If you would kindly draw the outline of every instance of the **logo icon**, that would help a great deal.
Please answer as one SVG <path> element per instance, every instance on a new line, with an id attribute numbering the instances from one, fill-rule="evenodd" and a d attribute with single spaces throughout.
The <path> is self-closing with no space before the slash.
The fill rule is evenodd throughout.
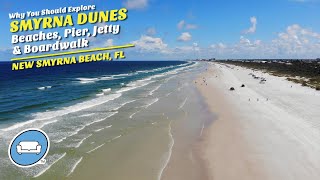
<path id="1" fill-rule="evenodd" d="M 12 140 L 10 144 L 8 149 L 8 153 L 9 157 L 13 164 L 17 165 L 19 167 L 31 167 L 37 164 L 43 164 L 45 161 L 44 157 L 45 158 L 49 150 L 49 148 L 50 144 L 49 139 L 46 133 L 39 129 L 26 129 L 16 135 Z"/>

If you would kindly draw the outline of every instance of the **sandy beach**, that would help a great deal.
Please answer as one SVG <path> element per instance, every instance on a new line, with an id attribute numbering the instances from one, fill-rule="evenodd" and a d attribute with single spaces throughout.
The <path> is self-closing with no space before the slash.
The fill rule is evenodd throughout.
<path id="1" fill-rule="evenodd" d="M 226 65 L 215 63 L 209 63 L 206 72 L 199 76 L 196 82 L 197 86 L 201 92 L 210 108 L 217 118 L 211 125 L 204 129 L 201 146 L 202 159 L 206 162 L 209 179 L 222 179 L 227 180 L 242 179 L 320 179 L 320 124 L 318 120 L 320 113 L 318 110 L 320 106 L 320 95 L 319 91 L 290 82 L 280 77 L 276 77 L 259 71 L 255 71 L 240 67 L 231 65 Z M 261 84 L 259 80 L 253 78 L 252 74 L 261 78 L 265 78 L 266 82 Z M 230 87 L 235 87 L 234 91 L 229 90 Z M 243 83 L 246 87 L 240 87 Z"/>
<path id="2" fill-rule="evenodd" d="M 260 71 L 255 71 L 241 67 L 214 62 L 188 62 L 181 65 L 142 70 L 132 73 L 125 73 L 108 76 L 99 74 L 82 77 L 75 76 L 70 88 L 75 86 L 81 89 L 92 88 L 92 97 L 74 104 L 48 111 L 37 113 L 34 119 L 3 128 L 0 132 L 7 135 L 1 137 L 0 143 L 7 144 L 11 136 L 21 129 L 31 126 L 39 127 L 50 135 L 51 148 L 45 165 L 38 165 L 28 169 L 20 169 L 4 158 L 2 166 L 6 173 L 0 173 L 0 179 L 12 179 L 22 177 L 41 179 L 94 179 L 170 180 L 223 180 L 306 179 L 316 180 L 320 178 L 320 136 L 319 109 L 320 96 L 319 91 L 290 82 L 283 77 L 276 77 Z M 53 90 L 60 88 L 53 85 L 49 88 L 43 85 L 33 89 L 37 93 Z M 107 84 L 109 83 L 120 84 L 114 87 Z M 6 157 L 5 152 L 0 152 L 1 157 Z M 229 91 L 232 86 L 235 90 Z"/>

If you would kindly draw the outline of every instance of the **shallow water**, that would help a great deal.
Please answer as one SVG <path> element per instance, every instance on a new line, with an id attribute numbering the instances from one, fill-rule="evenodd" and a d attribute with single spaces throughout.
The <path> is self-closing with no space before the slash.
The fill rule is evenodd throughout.
<path id="1" fill-rule="evenodd" d="M 120 73 L 112 76 L 116 78 L 128 76 L 130 80 L 119 79 L 115 80 L 117 84 L 109 90 L 102 91 L 112 85 L 104 86 L 98 82 L 104 82 L 106 78 L 111 76 L 78 78 L 74 83 L 86 86 L 95 86 L 98 96 L 66 104 L 62 107 L 45 111 L 35 110 L 30 121 L 19 120 L 20 122 L 9 125 L 5 124 L 1 131 L 1 145 L 6 146 L 16 132 L 29 127 L 39 127 L 49 135 L 51 142 L 51 148 L 46 160 L 46 164 L 24 169 L 15 167 L 7 158 L 6 149 L 1 149 L 0 156 L 3 163 L 0 167 L 0 179 L 6 179 L 24 177 L 36 177 L 40 179 L 55 178 L 63 179 L 67 178 L 82 179 L 107 177 L 111 179 L 158 179 L 172 176 L 169 170 L 181 165 L 183 156 L 179 156 L 177 152 L 190 153 L 190 151 L 181 151 L 181 149 L 191 149 L 192 145 L 200 135 L 205 121 L 212 117 L 204 107 L 203 100 L 191 82 L 204 66 L 198 64 L 189 63 L 178 65 L 168 65 L 163 67 L 126 73 Z M 131 77 L 136 73 L 151 73 L 143 76 Z M 55 89 L 55 85 L 50 88 L 45 88 L 45 91 Z M 187 161 L 192 165 L 187 168 L 192 168 L 193 162 Z M 92 87 L 85 87 L 86 91 Z M 175 162 L 171 162 L 174 156 Z"/>

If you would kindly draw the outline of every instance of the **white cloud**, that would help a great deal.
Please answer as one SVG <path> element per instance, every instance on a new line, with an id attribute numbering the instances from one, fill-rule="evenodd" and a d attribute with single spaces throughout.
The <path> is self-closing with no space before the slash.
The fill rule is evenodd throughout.
<path id="1" fill-rule="evenodd" d="M 186 21 L 182 20 L 177 24 L 177 28 L 181 30 L 181 28 L 182 30 L 185 24 L 185 22 Z"/>
<path id="2" fill-rule="evenodd" d="M 250 28 L 244 31 L 245 34 L 254 33 L 256 32 L 257 20 L 258 19 L 254 16 L 250 18 L 251 26 Z"/>
<path id="3" fill-rule="evenodd" d="M 130 53 L 137 53 L 136 56 L 144 57 L 152 55 L 154 57 L 161 57 L 160 59 L 184 58 L 187 59 L 193 57 L 198 54 L 200 54 L 201 48 L 200 48 L 198 43 L 194 42 L 191 46 L 178 46 L 171 48 L 165 43 L 164 43 L 162 39 L 145 35 L 141 35 L 140 39 L 130 42 L 136 45 L 134 49 L 133 47 Z"/>
<path id="4" fill-rule="evenodd" d="M 210 47 L 210 48 L 215 49 L 224 49 L 228 47 L 224 44 L 220 42 L 221 43 L 216 44 L 212 44 Z"/>
<path id="5" fill-rule="evenodd" d="M 147 35 L 152 36 L 156 34 L 156 29 L 152 27 L 151 27 L 147 29 L 146 32 Z"/>
<path id="6" fill-rule="evenodd" d="M 131 9 L 142 9 L 147 7 L 148 5 L 148 0 L 127 0 L 127 1 L 123 3 L 126 8 Z"/>
<path id="7" fill-rule="evenodd" d="M 239 43 L 243 45 L 251 45 L 251 44 L 250 40 L 242 36 L 240 38 L 240 42 Z"/>
<path id="8" fill-rule="evenodd" d="M 191 34 L 188 32 L 184 32 L 176 39 L 179 41 L 184 41 L 182 42 L 190 41 L 192 38 Z"/>
<path id="9" fill-rule="evenodd" d="M 197 29 L 199 27 L 197 25 L 193 24 L 186 24 L 185 28 L 188 29 Z"/>
<path id="10" fill-rule="evenodd" d="M 284 31 L 279 33 L 272 41 L 262 41 L 259 39 L 252 39 L 245 36 L 246 35 L 241 36 L 237 42 L 228 44 L 221 42 L 204 47 L 199 46 L 198 42 L 195 42 L 187 46 L 183 46 L 169 47 L 162 39 L 144 35 L 138 40 L 132 42 L 137 45 L 135 49 L 139 52 L 143 52 L 146 56 L 158 54 L 158 58 L 169 59 L 174 59 L 178 58 L 182 59 L 205 58 L 282 58 L 320 58 L 320 34 L 312 30 L 313 29 L 304 28 L 297 24 L 294 24 L 287 27 Z M 178 38 L 191 41 L 192 37 L 189 33 L 185 32 Z"/>
<path id="11" fill-rule="evenodd" d="M 196 29 L 199 27 L 195 24 L 189 24 L 185 22 L 187 21 L 184 20 L 182 20 L 178 22 L 177 27 L 179 30 L 185 29 L 189 30 L 192 29 Z"/>
<path id="12" fill-rule="evenodd" d="M 278 38 L 272 41 L 273 45 L 277 48 L 278 53 L 283 54 L 290 54 L 298 56 L 306 55 L 305 56 L 315 55 L 319 56 L 320 55 L 319 51 L 320 45 L 320 34 L 309 29 L 303 28 L 299 25 L 295 24 L 288 27 L 286 31 L 278 34 Z"/>
<path id="13" fill-rule="evenodd" d="M 107 46 L 113 46 L 113 39 L 107 39 L 105 43 L 105 46 L 109 47 Z"/>
<path id="14" fill-rule="evenodd" d="M 209 49 L 210 55 L 215 57 L 230 58 L 316 58 L 320 57 L 320 34 L 310 29 L 304 28 L 297 24 L 289 25 L 284 32 L 280 32 L 277 37 L 272 40 L 268 42 L 264 42 L 258 39 L 254 40 L 251 40 L 243 36 L 241 36 L 238 42 L 233 44 L 227 45 L 220 43 L 211 45 Z"/>
<path id="15" fill-rule="evenodd" d="M 186 57 L 190 57 L 189 58 L 195 54 L 193 53 L 199 53 L 201 49 L 199 47 L 195 46 L 177 46 L 179 47 L 175 47 L 172 51 L 172 54 L 176 55 L 180 57 L 182 56 Z"/>
<path id="16" fill-rule="evenodd" d="M 138 40 L 130 42 L 135 45 L 135 49 L 136 48 L 141 52 L 153 52 L 166 53 L 167 51 L 167 44 L 165 44 L 161 38 L 158 38 L 145 35 L 142 35 Z"/>

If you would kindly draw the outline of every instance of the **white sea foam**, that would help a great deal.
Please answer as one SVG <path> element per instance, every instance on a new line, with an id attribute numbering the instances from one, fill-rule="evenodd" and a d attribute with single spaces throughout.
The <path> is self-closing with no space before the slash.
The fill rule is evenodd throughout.
<path id="1" fill-rule="evenodd" d="M 175 66 L 167 66 L 165 67 L 157 68 L 149 70 L 142 70 L 136 72 L 138 73 L 147 73 L 160 71 L 168 69 L 173 67 Z"/>
<path id="2" fill-rule="evenodd" d="M 121 89 L 117 91 L 117 93 L 121 93 L 132 90 L 138 88 L 136 87 L 132 86 L 134 87 L 127 87 L 121 88 Z"/>
<path id="3" fill-rule="evenodd" d="M 96 150 L 105 145 L 105 143 L 102 144 L 91 150 L 85 153 L 90 153 Z"/>
<path id="4" fill-rule="evenodd" d="M 135 72 L 139 73 L 147 73 L 152 71 L 149 70 L 140 70 Z"/>
<path id="5" fill-rule="evenodd" d="M 99 129 L 93 130 L 96 132 L 98 132 L 104 129 L 106 129 L 112 127 L 112 125 L 110 125 Z"/>
<path id="6" fill-rule="evenodd" d="M 117 110 L 124 106 L 124 105 L 137 101 L 135 100 L 130 100 L 132 101 L 128 101 L 122 104 L 118 107 L 117 107 L 112 110 Z"/>
<path id="7" fill-rule="evenodd" d="M 81 142 L 80 140 L 79 142 L 75 147 L 75 148 L 79 148 L 82 143 L 87 139 L 93 135 L 91 134 L 90 134 L 87 136 L 82 139 L 81 138 Z"/>
<path id="8" fill-rule="evenodd" d="M 132 74 L 125 73 L 127 74 L 119 74 L 113 75 L 114 77 L 125 76 L 129 76 L 133 74 L 131 73 Z"/>
<path id="9" fill-rule="evenodd" d="M 178 109 L 182 109 L 186 102 L 188 98 L 187 96 L 185 99 L 180 105 Z"/>
<path id="10" fill-rule="evenodd" d="M 63 154 L 52 163 L 49 165 L 44 169 L 40 172 L 33 177 L 35 178 L 40 176 L 48 170 L 56 163 L 64 157 L 65 157 L 66 153 Z"/>
<path id="11" fill-rule="evenodd" d="M 120 136 L 117 136 L 111 139 L 110 141 L 113 141 L 121 137 L 123 135 L 118 135 Z"/>
<path id="12" fill-rule="evenodd" d="M 160 84 L 160 85 L 156 87 L 156 88 L 151 91 L 150 92 L 149 94 L 150 96 L 153 95 L 154 92 L 158 90 L 161 86 L 163 84 Z"/>
<path id="13" fill-rule="evenodd" d="M 139 82 L 143 82 L 148 81 L 152 79 L 153 78 L 149 77 L 147 78 L 143 78 L 145 79 L 136 80 Z"/>
<path id="14" fill-rule="evenodd" d="M 92 125 L 92 124 L 100 122 L 105 120 L 114 115 L 118 113 L 118 111 L 114 112 L 113 112 L 107 116 L 103 118 L 99 119 L 89 122 L 84 125 L 83 125 L 78 128 L 74 130 L 71 131 L 73 132 L 68 135 L 58 140 L 53 141 L 53 142 L 58 143 L 59 143 L 63 141 L 68 138 L 77 134 L 82 130 L 88 126 Z"/>
<path id="15" fill-rule="evenodd" d="M 70 176 L 74 171 L 80 162 L 82 161 L 83 157 L 82 157 L 77 161 L 76 162 L 71 169 L 71 170 L 68 174 L 67 176 Z"/>
<path id="16" fill-rule="evenodd" d="M 132 119 L 135 114 L 139 113 L 142 109 L 139 110 L 130 115 L 129 118 Z"/>
<path id="17" fill-rule="evenodd" d="M 121 79 L 125 77 L 115 77 L 115 75 L 109 75 L 105 76 L 92 78 L 76 78 L 79 82 L 83 84 L 90 83 L 94 83 L 98 81 L 103 81 L 110 80 Z"/>
<path id="18" fill-rule="evenodd" d="M 103 93 L 97 93 L 96 96 L 103 96 L 105 94 Z"/>
<path id="19" fill-rule="evenodd" d="M 162 73 L 160 74 L 158 74 L 151 77 L 153 78 L 159 78 L 167 75 L 167 73 Z"/>
<path id="20" fill-rule="evenodd" d="M 89 126 L 95 123 L 97 123 L 103 121 L 112 116 L 118 113 L 118 111 L 116 111 L 109 114 L 109 115 L 103 118 L 95 120 L 86 124 L 85 126 Z"/>
<path id="21" fill-rule="evenodd" d="M 100 80 L 113 80 L 115 78 L 111 76 L 104 76 L 97 79 Z"/>
<path id="22" fill-rule="evenodd" d="M 181 70 L 187 67 L 179 67 L 181 68 L 177 68 L 171 71 L 166 72 L 154 75 L 153 76 L 142 79 L 132 82 L 127 85 L 127 87 L 122 88 L 116 92 L 120 93 L 128 91 L 141 87 L 145 86 L 151 83 L 156 82 L 151 80 L 154 79 L 162 77 L 169 75 L 177 74 L 178 72 L 178 70 Z"/>
<path id="23" fill-rule="evenodd" d="M 149 81 L 147 82 L 133 82 L 128 84 L 128 87 L 124 87 L 117 91 L 117 93 L 120 93 L 132 90 L 137 88 L 142 87 L 154 82 L 155 81 Z"/>
<path id="24" fill-rule="evenodd" d="M 146 109 L 150 106 L 155 103 L 160 99 L 158 98 L 154 98 L 156 99 L 153 99 L 150 103 L 145 106 L 145 110 Z"/>
<path id="25" fill-rule="evenodd" d="M 47 88 L 45 87 L 38 87 L 37 89 L 41 90 L 45 90 Z"/>
<path id="26" fill-rule="evenodd" d="M 108 89 L 102 89 L 102 92 L 106 93 L 111 92 L 111 88 L 106 88 Z"/>
<path id="27" fill-rule="evenodd" d="M 104 128 L 109 128 L 113 126 L 111 125 L 109 125 Z"/>
<path id="28" fill-rule="evenodd" d="M 76 78 L 80 83 L 84 84 L 89 83 L 93 83 L 99 80 L 98 78 Z"/>
<path id="29" fill-rule="evenodd" d="M 90 114 L 86 114 L 78 116 L 79 117 L 86 117 L 94 115 L 96 113 L 88 113 Z"/>
<path id="30" fill-rule="evenodd" d="M 201 137 L 203 133 L 204 125 L 204 123 L 203 123 L 200 133 L 199 137 L 200 136 Z"/>
<path id="31" fill-rule="evenodd" d="M 70 134 L 66 137 L 65 137 L 61 139 L 66 139 L 68 137 L 74 136 L 75 135 L 79 133 L 77 132 L 79 132 L 85 128 L 87 126 L 85 125 L 84 125 L 80 127 L 75 130 Z"/>
<path id="32" fill-rule="evenodd" d="M 67 137 L 64 137 L 58 140 L 53 140 L 54 143 L 59 143 L 65 140 Z"/>
<path id="33" fill-rule="evenodd" d="M 33 115 L 34 119 L 27 121 L 19 123 L 17 123 L 9 127 L 2 129 L 4 131 L 8 131 L 23 127 L 34 122 L 39 121 L 45 120 L 64 115 L 76 112 L 93 107 L 121 97 L 122 94 L 121 93 L 117 93 L 115 94 L 111 94 L 106 96 L 102 96 L 98 98 L 96 98 L 86 101 L 67 107 L 60 109 L 60 110 L 37 113 Z"/>
<path id="34" fill-rule="evenodd" d="M 158 176 L 158 180 L 162 180 L 161 179 L 163 172 L 167 166 L 171 158 L 173 146 L 174 146 L 174 140 L 173 136 L 171 132 L 171 125 L 172 121 L 170 121 L 169 125 L 169 129 L 168 134 L 170 138 L 170 142 L 168 147 L 169 147 L 167 154 L 166 152 L 164 156 L 168 155 L 167 156 L 167 158 L 166 158 L 162 168 L 161 168 Z"/>
<path id="35" fill-rule="evenodd" d="M 178 75 L 173 75 L 169 77 L 165 80 L 165 84 L 166 83 L 173 78 L 177 76 Z"/>
<path id="36" fill-rule="evenodd" d="M 102 128 L 94 130 L 96 132 L 98 132 L 106 128 Z"/>
<path id="37" fill-rule="evenodd" d="M 44 123 L 40 126 L 37 128 L 41 128 L 40 129 L 49 124 L 50 124 L 54 123 L 58 121 L 56 118 L 55 120 L 49 121 L 48 121 Z"/>

